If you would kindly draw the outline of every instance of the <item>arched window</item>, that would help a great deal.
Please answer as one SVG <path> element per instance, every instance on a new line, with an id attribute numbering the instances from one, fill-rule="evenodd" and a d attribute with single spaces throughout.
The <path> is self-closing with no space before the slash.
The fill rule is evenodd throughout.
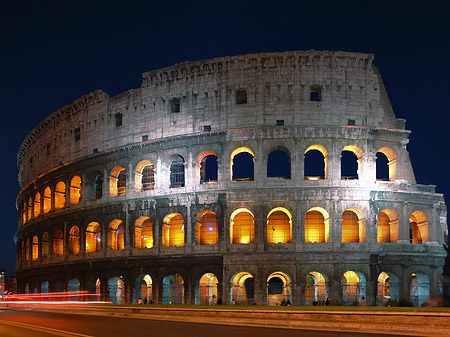
<path id="1" fill-rule="evenodd" d="M 25 224 L 27 221 L 27 206 L 26 201 L 23 201 L 21 205 L 22 213 L 22 224 Z"/>
<path id="2" fill-rule="evenodd" d="M 142 188 L 143 191 L 149 190 L 153 190 L 155 185 L 154 168 L 153 163 L 149 165 L 145 166 L 142 171 L 142 176 L 141 180 Z"/>
<path id="3" fill-rule="evenodd" d="M 43 199 L 44 205 L 43 211 L 44 213 L 48 213 L 51 209 L 51 191 L 50 187 L 46 187 L 44 191 Z"/>
<path id="4" fill-rule="evenodd" d="M 63 235 L 63 231 L 60 229 L 58 229 L 54 232 L 52 240 L 53 244 L 53 255 L 56 256 L 62 256 L 64 252 Z"/>
<path id="5" fill-rule="evenodd" d="M 30 261 L 30 240 L 31 239 L 27 238 L 25 248 L 25 253 L 26 261 Z"/>
<path id="6" fill-rule="evenodd" d="M 271 152 L 268 157 L 267 166 L 267 177 L 278 177 L 286 179 L 291 179 L 291 170 L 290 155 L 285 150 L 281 150 L 276 150 Z"/>
<path id="7" fill-rule="evenodd" d="M 312 180 L 327 179 L 328 152 L 324 147 L 320 145 L 310 145 L 306 150 L 304 154 L 304 176 L 305 180 Z"/>
<path id="8" fill-rule="evenodd" d="M 37 218 L 40 214 L 41 208 L 40 210 L 41 204 L 41 196 L 39 192 L 38 191 L 35 195 L 34 202 L 34 218 Z"/>
<path id="9" fill-rule="evenodd" d="M 292 293 L 290 276 L 282 272 L 278 271 L 278 272 L 271 273 L 267 279 L 267 293 L 268 295 L 267 300 L 269 305 L 281 305 L 291 303 L 292 300 L 291 291 Z"/>
<path id="10" fill-rule="evenodd" d="M 359 169 L 361 165 L 363 154 L 362 150 L 359 147 L 352 145 L 344 147 L 341 153 L 341 179 L 346 180 L 355 180 L 359 179 Z"/>
<path id="11" fill-rule="evenodd" d="M 33 211 L 33 201 L 31 197 L 28 200 L 27 208 L 27 212 L 28 214 L 27 213 L 28 220 L 32 219 Z"/>
<path id="12" fill-rule="evenodd" d="M 153 248 L 153 222 L 151 218 L 147 216 L 141 216 L 135 221 L 134 243 L 136 248 Z"/>
<path id="13" fill-rule="evenodd" d="M 125 240 L 124 242 L 125 234 L 125 230 L 124 225 L 122 220 L 118 219 L 115 219 L 110 222 L 108 230 L 108 247 L 113 250 L 123 250 L 124 248 Z"/>
<path id="14" fill-rule="evenodd" d="M 184 228 L 184 219 L 182 215 L 178 213 L 172 213 L 165 216 L 163 220 L 162 237 L 162 243 L 164 247 L 184 246 L 184 239 L 185 235 Z"/>
<path id="15" fill-rule="evenodd" d="M 230 303 L 234 303 L 240 305 L 250 305 L 254 303 L 254 282 L 253 275 L 248 272 L 240 272 L 234 275 L 231 279 Z"/>
<path id="16" fill-rule="evenodd" d="M 399 222 L 397 214 L 393 210 L 385 209 L 378 213 L 377 220 L 377 241 L 380 243 L 384 243 L 397 242 L 398 240 L 399 232 L 398 228 L 399 226 Z"/>
<path id="17" fill-rule="evenodd" d="M 38 259 L 39 255 L 39 240 L 37 236 L 36 235 L 33 237 L 32 244 L 32 260 L 35 261 Z"/>
<path id="18" fill-rule="evenodd" d="M 195 288 L 195 304 L 200 305 L 212 305 L 217 304 L 218 295 L 218 291 L 217 287 L 218 283 L 218 280 L 215 274 L 211 273 L 204 273 L 197 282 Z"/>
<path id="19" fill-rule="evenodd" d="M 44 258 L 48 257 L 49 253 L 49 237 L 48 232 L 44 232 L 44 233 L 42 236 L 42 257 Z"/>
<path id="20" fill-rule="evenodd" d="M 118 165 L 111 170 L 110 179 L 110 195 L 112 196 L 116 196 L 125 195 L 126 193 L 126 171 L 125 167 Z"/>
<path id="21" fill-rule="evenodd" d="M 86 228 L 85 234 L 86 238 L 86 253 L 97 252 L 95 251 L 100 251 L 101 247 L 101 227 L 99 223 L 95 222 L 90 222 Z"/>
<path id="22" fill-rule="evenodd" d="M 95 199 L 100 199 L 102 198 L 103 190 L 103 176 L 99 173 L 98 173 L 95 178 L 94 184 L 95 186 Z"/>
<path id="23" fill-rule="evenodd" d="M 197 216 L 196 229 L 195 236 L 196 244 L 201 245 L 209 245 L 218 243 L 218 220 L 216 214 L 209 210 L 200 212 Z"/>
<path id="24" fill-rule="evenodd" d="M 271 210 L 267 217 L 267 243 L 292 243 L 292 219 L 291 215 L 287 209 L 280 207 Z"/>
<path id="25" fill-rule="evenodd" d="M 231 244 L 248 244 L 254 242 L 254 216 L 249 210 L 244 208 L 236 209 L 231 215 L 230 232 L 230 240 Z"/>
<path id="26" fill-rule="evenodd" d="M 254 181 L 254 154 L 249 148 L 245 147 L 241 147 L 236 149 L 235 149 L 231 155 L 231 179 L 234 181 Z"/>
<path id="27" fill-rule="evenodd" d="M 181 156 L 177 156 L 176 158 L 172 160 L 170 167 L 170 186 L 171 188 L 184 187 L 185 185 L 185 167 L 184 160 Z"/>
<path id="28" fill-rule="evenodd" d="M 329 217 L 328 213 L 325 209 L 318 207 L 314 207 L 309 210 L 306 214 L 305 219 L 305 242 L 310 243 L 329 242 Z"/>
<path id="29" fill-rule="evenodd" d="M 80 231 L 78 227 L 76 226 L 72 226 L 69 232 L 69 253 L 74 255 L 78 255 L 80 251 Z"/>
<path id="30" fill-rule="evenodd" d="M 118 196 L 127 194 L 126 193 L 126 172 L 125 170 L 121 170 L 118 176 L 117 185 L 117 194 Z"/>
<path id="31" fill-rule="evenodd" d="M 66 196 L 66 184 L 63 182 L 61 181 L 57 183 L 55 189 L 55 208 L 58 209 L 62 208 L 65 206 Z"/>
<path id="32" fill-rule="evenodd" d="M 416 211 L 411 214 L 409 221 L 410 225 L 410 242 L 413 244 L 420 244 L 428 242 L 428 219 L 425 213 L 421 211 Z"/>
<path id="33" fill-rule="evenodd" d="M 342 242 L 365 242 L 365 220 L 361 211 L 355 208 L 350 208 L 343 212 L 342 217 Z"/>
<path id="34" fill-rule="evenodd" d="M 71 204 L 77 204 L 80 202 L 81 196 L 81 178 L 78 176 L 74 176 L 71 181 L 70 184 L 70 200 Z"/>
<path id="35" fill-rule="evenodd" d="M 218 159 L 217 155 L 213 154 L 210 154 L 203 157 L 200 162 L 200 182 L 201 184 L 208 183 L 212 183 L 217 182 L 218 178 Z"/>
<path id="36" fill-rule="evenodd" d="M 397 178 L 397 158 L 395 152 L 391 148 L 385 147 L 381 147 L 378 151 L 376 155 L 377 156 L 376 165 L 376 179 L 383 181 L 395 181 Z"/>

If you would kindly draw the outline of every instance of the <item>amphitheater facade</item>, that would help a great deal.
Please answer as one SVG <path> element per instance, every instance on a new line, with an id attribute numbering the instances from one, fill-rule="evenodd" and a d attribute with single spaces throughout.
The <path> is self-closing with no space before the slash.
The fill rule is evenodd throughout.
<path id="1" fill-rule="evenodd" d="M 144 298 L 153 303 L 278 305 L 284 302 L 299 305 L 324 303 L 327 297 L 335 305 L 355 305 L 364 297 L 369 305 L 385 305 L 389 301 L 407 300 L 418 306 L 441 293 L 445 278 L 442 274 L 445 254 L 442 245 L 447 234 L 447 212 L 442 194 L 435 193 L 435 186 L 417 185 L 407 149 L 409 131 L 405 129 L 405 121 L 395 116 L 372 54 L 322 51 L 293 51 L 288 52 L 252 54 L 183 63 L 144 73 L 141 87 L 112 97 L 100 90 L 85 95 L 52 113 L 28 134 L 18 153 L 20 192 L 16 201 L 20 220 L 15 239 L 17 246 L 16 276 L 20 293 L 35 293 L 86 290 L 100 298 L 115 303 L 134 303 Z"/>

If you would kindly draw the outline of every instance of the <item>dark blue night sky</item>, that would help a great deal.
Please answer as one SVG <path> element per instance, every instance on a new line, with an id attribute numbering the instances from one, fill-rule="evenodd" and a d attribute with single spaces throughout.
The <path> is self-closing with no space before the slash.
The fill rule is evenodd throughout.
<path id="1" fill-rule="evenodd" d="M 0 266 L 4 266 L 8 274 L 13 274 L 15 266 L 15 247 L 13 240 L 18 217 L 14 202 L 19 190 L 17 178 L 16 155 L 23 139 L 39 122 L 56 109 L 95 89 L 102 89 L 111 96 L 140 86 L 142 72 L 186 61 L 249 53 L 294 50 L 336 50 L 375 53 L 374 63 L 380 71 L 397 117 L 406 119 L 407 129 L 412 130 L 408 147 L 418 183 L 437 185 L 437 191 L 446 195 L 447 204 L 450 199 L 449 157 L 450 135 L 448 126 L 450 111 L 450 2 L 433 0 L 425 1 L 345 1 L 210 1 L 20 1 L 4 4 L 0 13 L 1 50 L 0 55 L 1 73 L 0 110 L 2 115 L 1 132 L 3 151 L 1 168 L 2 186 L 1 201 L 3 226 L 0 238 Z"/>

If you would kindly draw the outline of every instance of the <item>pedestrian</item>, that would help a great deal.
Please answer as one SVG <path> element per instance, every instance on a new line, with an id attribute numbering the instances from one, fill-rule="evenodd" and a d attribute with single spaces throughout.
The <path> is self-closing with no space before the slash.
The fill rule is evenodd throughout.
<path id="1" fill-rule="evenodd" d="M 367 304 L 365 300 L 365 297 L 363 296 L 360 302 L 360 306 L 364 307 L 368 305 Z"/>
<path id="2" fill-rule="evenodd" d="M 328 296 L 325 303 L 325 306 L 330 306 L 330 300 Z"/>
<path id="3" fill-rule="evenodd" d="M 289 299 L 287 301 L 287 306 L 291 306 L 291 303 Z"/>
<path id="4" fill-rule="evenodd" d="M 144 305 L 148 304 L 147 303 L 147 299 L 148 298 L 144 297 L 143 302 Z"/>

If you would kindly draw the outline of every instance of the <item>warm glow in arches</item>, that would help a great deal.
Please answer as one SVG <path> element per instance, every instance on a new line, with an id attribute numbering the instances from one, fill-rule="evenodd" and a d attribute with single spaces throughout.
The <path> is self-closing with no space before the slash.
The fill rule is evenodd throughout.
<path id="1" fill-rule="evenodd" d="M 33 217 L 35 218 L 39 216 L 40 214 L 41 208 L 40 210 L 41 204 L 41 196 L 39 192 L 38 191 L 35 195 L 34 202 L 34 213 Z"/>
<path id="2" fill-rule="evenodd" d="M 63 182 L 61 181 L 57 183 L 55 189 L 55 208 L 59 209 L 64 207 L 65 206 L 66 192 L 66 184 Z"/>
<path id="3" fill-rule="evenodd" d="M 411 243 L 415 244 L 419 244 L 428 242 L 428 224 L 429 226 L 428 218 L 424 212 L 420 211 L 416 211 L 411 214 L 409 221 L 410 223 L 410 239 Z"/>
<path id="4" fill-rule="evenodd" d="M 363 152 L 361 148 L 355 145 L 348 145 L 344 147 L 342 151 L 349 151 L 355 154 L 358 159 L 358 162 L 363 156 Z"/>
<path id="5" fill-rule="evenodd" d="M 44 204 L 43 211 L 44 213 L 48 213 L 51 209 L 51 191 L 50 187 L 46 187 L 44 191 L 43 200 Z"/>
<path id="6" fill-rule="evenodd" d="M 152 161 L 148 160 L 142 160 L 137 164 L 135 172 L 135 188 L 137 191 L 148 190 L 152 188 L 143 189 L 142 178 L 143 174 L 142 172 L 144 168 L 148 166 L 152 168 L 153 168 L 153 175 L 154 173 L 154 165 Z"/>
<path id="7" fill-rule="evenodd" d="M 310 208 L 305 216 L 305 242 L 309 243 L 324 242 L 329 242 L 329 215 L 327 211 L 323 208 L 319 207 Z"/>
<path id="8" fill-rule="evenodd" d="M 391 148 L 387 147 L 383 147 L 376 151 L 382 153 L 387 157 L 388 161 L 389 173 L 389 181 L 395 181 L 397 177 L 397 158 L 395 152 Z"/>
<path id="9" fill-rule="evenodd" d="M 290 213 L 286 208 L 280 207 L 276 207 L 269 212 L 267 216 L 267 243 L 288 243 L 292 242 L 292 217 Z"/>
<path id="10" fill-rule="evenodd" d="M 184 224 L 184 219 L 182 215 L 178 213 L 170 213 L 164 217 L 163 221 L 162 234 L 162 242 L 164 247 L 184 246 L 185 231 Z"/>
<path id="11" fill-rule="evenodd" d="M 365 225 L 365 218 L 363 213 L 360 209 L 352 207 L 345 210 L 342 215 L 342 242 L 365 242 L 365 233 L 366 232 Z"/>
<path id="12" fill-rule="evenodd" d="M 39 240 L 37 236 L 35 235 L 32 240 L 32 261 L 36 261 L 38 259 L 39 255 Z"/>
<path id="13" fill-rule="evenodd" d="M 101 247 L 101 227 L 99 223 L 95 222 L 92 222 L 87 225 L 85 233 L 86 236 L 85 241 L 86 239 L 86 253 L 90 253 L 98 251 L 100 251 Z"/>
<path id="14" fill-rule="evenodd" d="M 195 236 L 195 240 L 197 244 L 203 245 L 208 244 L 218 244 L 218 220 L 217 216 L 213 211 L 209 210 L 204 210 L 199 212 L 196 218 Z"/>
<path id="15" fill-rule="evenodd" d="M 122 187 L 123 184 L 119 182 L 119 176 L 123 171 L 126 175 L 126 168 L 120 165 L 116 165 L 111 171 L 109 179 L 110 183 L 110 196 L 116 196 L 125 194 L 125 192 Z M 119 192 L 119 187 L 121 187 L 121 189 Z M 126 179 L 125 182 L 126 184 Z"/>
<path id="16" fill-rule="evenodd" d="M 70 184 L 70 190 L 69 188 L 70 196 L 70 200 L 71 204 L 77 204 L 80 202 L 81 196 L 81 178 L 78 176 L 74 176 L 71 181 Z"/>
<path id="17" fill-rule="evenodd" d="M 397 242 L 399 237 L 399 221 L 398 216 L 396 212 L 390 209 L 384 209 L 380 211 L 377 217 L 377 242 L 382 243 Z"/>
<path id="18" fill-rule="evenodd" d="M 153 222 L 151 218 L 147 216 L 140 216 L 135 223 L 134 242 L 136 248 L 153 248 Z"/>
<path id="19" fill-rule="evenodd" d="M 235 244 L 244 244 L 253 243 L 254 239 L 254 217 L 253 213 L 249 210 L 245 208 L 239 208 L 232 212 L 230 219 L 230 243 Z"/>
<path id="20" fill-rule="evenodd" d="M 125 234 L 125 230 L 124 225 L 122 220 L 118 219 L 113 219 L 110 223 L 108 227 L 108 245 L 110 249 L 115 250 L 123 250 L 125 242 L 124 243 Z"/>

